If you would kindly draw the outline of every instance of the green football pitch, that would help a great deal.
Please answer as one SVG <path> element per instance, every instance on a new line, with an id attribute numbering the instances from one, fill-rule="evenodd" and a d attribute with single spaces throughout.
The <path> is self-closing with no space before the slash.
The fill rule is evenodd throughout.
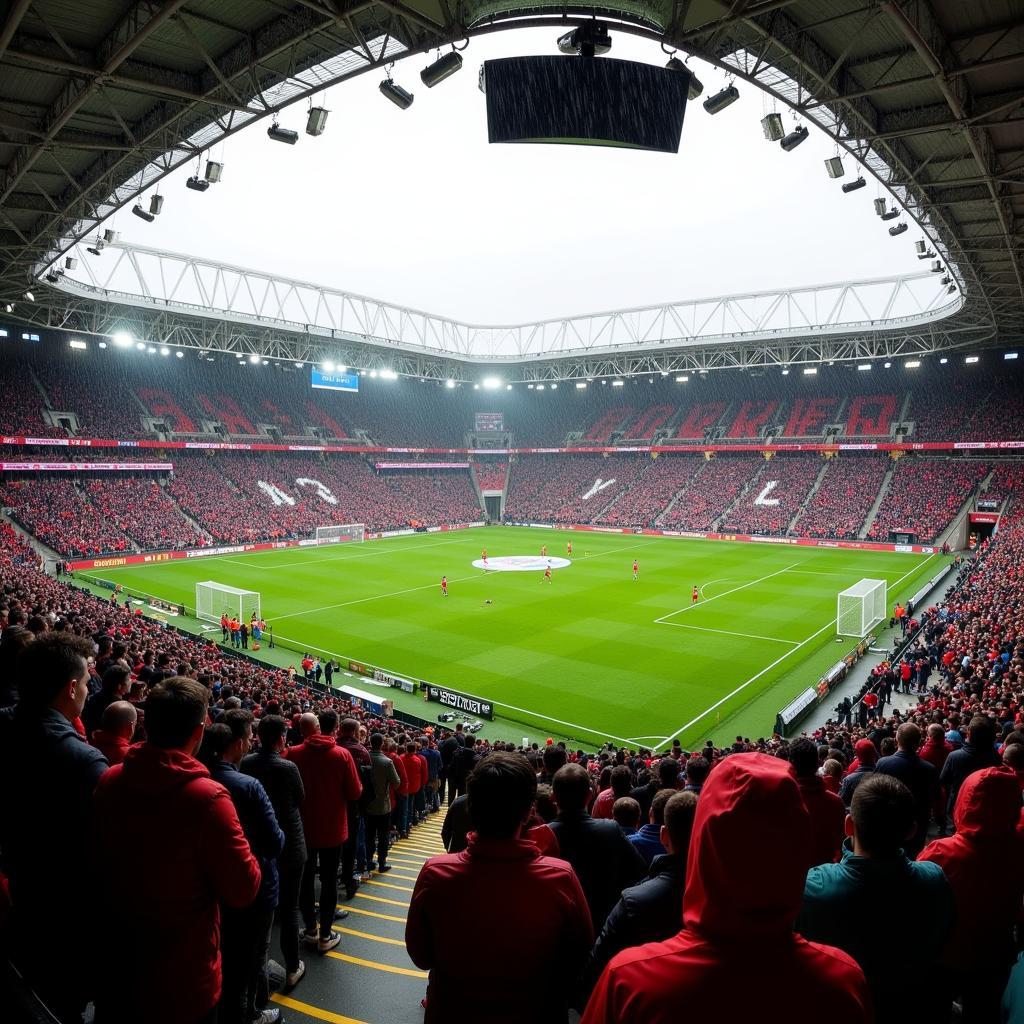
<path id="1" fill-rule="evenodd" d="M 835 642 L 836 593 L 864 578 L 887 580 L 890 606 L 939 569 L 939 556 L 503 527 L 491 527 L 348 544 L 184 560 L 98 571 L 94 575 L 140 592 L 194 608 L 196 583 L 207 580 L 260 592 L 263 613 L 282 644 L 364 663 L 492 700 L 497 714 L 515 724 L 515 735 L 552 736 L 590 743 L 604 740 L 662 747 L 678 737 L 683 744 L 770 734 L 776 710 L 817 679 L 855 644 L 851 639 Z M 554 570 L 550 585 L 539 571 L 484 571 L 472 565 L 486 546 L 489 558 L 539 555 L 541 546 L 562 559 L 571 540 L 571 564 Z M 449 596 L 441 595 L 441 575 L 448 576 Z M 700 588 L 700 602 L 691 603 L 692 587 Z M 633 558 L 639 562 L 639 580 L 633 581 Z"/>

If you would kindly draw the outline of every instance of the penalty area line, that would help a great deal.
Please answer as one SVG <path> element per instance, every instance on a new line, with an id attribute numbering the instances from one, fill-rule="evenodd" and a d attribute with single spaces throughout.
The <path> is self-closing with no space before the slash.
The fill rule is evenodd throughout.
<path id="1" fill-rule="evenodd" d="M 768 580 L 799 566 L 803 562 L 797 562 L 774 572 L 731 589 L 697 604 L 691 604 L 655 619 L 654 623 L 664 623 L 668 619 L 680 614 L 691 611 L 694 607 L 701 607 L 710 603 Z"/>
<path id="2" fill-rule="evenodd" d="M 691 625 L 686 623 L 670 622 L 658 622 L 660 624 L 718 634 L 748 639 L 752 639 L 794 646 L 798 646 L 799 642 L 786 640 L 780 638 L 714 628 Z"/>

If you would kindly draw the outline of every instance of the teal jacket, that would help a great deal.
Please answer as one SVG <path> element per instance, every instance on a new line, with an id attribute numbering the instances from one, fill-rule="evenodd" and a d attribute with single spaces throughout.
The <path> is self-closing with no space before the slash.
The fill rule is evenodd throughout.
<path id="1" fill-rule="evenodd" d="M 862 968 L 871 988 L 877 1022 L 932 1019 L 922 1015 L 921 992 L 930 988 L 926 980 L 937 971 L 937 958 L 955 923 L 954 895 L 944 873 L 937 864 L 909 860 L 902 852 L 891 858 L 870 858 L 854 855 L 850 839 L 845 840 L 841 862 L 813 867 L 808 873 L 796 931 L 809 940 L 836 946 L 852 956 Z M 906 984 L 908 978 L 917 979 L 914 985 Z"/>

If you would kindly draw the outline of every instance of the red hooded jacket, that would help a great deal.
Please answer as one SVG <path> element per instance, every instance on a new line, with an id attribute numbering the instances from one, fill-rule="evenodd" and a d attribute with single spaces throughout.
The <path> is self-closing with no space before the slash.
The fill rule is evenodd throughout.
<path id="1" fill-rule="evenodd" d="M 944 738 L 937 742 L 928 737 L 917 753 L 923 759 L 934 765 L 937 771 L 941 771 L 946 759 L 953 750 L 952 744 Z"/>
<path id="2" fill-rule="evenodd" d="M 334 735 L 315 734 L 307 738 L 302 744 L 288 749 L 287 756 L 299 769 L 305 794 L 300 810 L 308 849 L 327 849 L 343 845 L 348 836 L 348 802 L 357 800 L 362 792 L 362 786 L 352 755 L 345 748 L 338 746 Z"/>
<path id="3" fill-rule="evenodd" d="M 91 742 L 106 758 L 110 765 L 120 764 L 124 759 L 131 745 L 130 740 L 114 735 L 100 728 L 93 731 Z"/>
<path id="4" fill-rule="evenodd" d="M 1024 895 L 1024 834 L 1018 828 L 1021 812 L 1021 793 L 1015 772 L 1004 767 L 993 767 L 976 772 L 968 777 L 959 790 L 954 811 L 955 836 L 934 840 L 919 855 L 918 860 L 935 862 L 942 868 L 952 888 L 956 907 L 956 923 L 942 956 L 943 963 L 964 971 L 990 964 L 998 957 L 1009 957 L 1013 926 L 1019 916 Z"/>
<path id="5" fill-rule="evenodd" d="M 404 768 L 408 784 L 408 794 L 416 794 L 426 782 L 426 775 L 422 773 L 420 756 L 416 754 L 405 753 L 398 756 Z"/>
<path id="6" fill-rule="evenodd" d="M 842 801 L 836 793 L 829 790 L 821 777 L 796 779 L 805 807 L 810 817 L 811 825 L 811 865 L 835 862 L 839 859 L 845 834 L 846 811 Z"/>
<path id="7" fill-rule="evenodd" d="M 240 909 L 253 903 L 262 877 L 226 788 L 211 779 L 206 768 L 183 751 L 161 749 L 146 743 L 131 748 L 122 764 L 111 767 L 99 781 L 94 795 L 100 940 L 108 950 L 117 950 L 117 970 L 100 972 L 96 1006 L 113 1020 L 137 1020 L 141 1011 L 150 1024 L 177 1024 L 202 1018 L 220 998 L 221 980 L 219 903 Z M 139 866 L 126 884 L 125 865 Z"/>
<path id="8" fill-rule="evenodd" d="M 676 937 L 622 951 L 606 967 L 587 1005 L 581 1024 L 677 1024 L 683 1010 L 687 1020 L 719 1019 L 723 1008 L 723 993 L 799 992 L 799 1001 L 764 999 L 755 1005 L 759 1024 L 793 1024 L 798 1021 L 828 1020 L 832 1024 L 864 1024 L 872 1019 L 869 994 L 863 972 L 851 957 L 836 948 L 809 942 L 792 931 L 800 907 L 806 873 L 810 862 L 811 826 L 795 780 L 785 762 L 757 752 L 727 756 L 711 773 L 700 795 L 690 844 L 683 907 L 684 928 Z"/>
<path id="9" fill-rule="evenodd" d="M 448 1024 L 464 1017 L 493 1024 L 565 1024 L 568 998 L 594 940 L 585 896 L 569 863 L 541 855 L 534 843 L 518 839 L 503 840 L 481 839 L 471 832 L 466 851 L 430 858 L 419 872 L 408 914 L 405 940 L 410 957 L 421 968 L 430 970 L 424 1024 Z M 487 941 L 467 941 L 465 920 L 452 907 L 485 907 L 501 925 L 489 932 Z"/>

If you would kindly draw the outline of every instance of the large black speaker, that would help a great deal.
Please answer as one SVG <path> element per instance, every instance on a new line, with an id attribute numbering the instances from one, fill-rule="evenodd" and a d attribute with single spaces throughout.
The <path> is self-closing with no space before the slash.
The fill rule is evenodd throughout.
<path id="1" fill-rule="evenodd" d="M 671 70 L 641 63 L 612 59 L 552 55 L 487 60 L 484 66 L 489 142 L 522 142 L 612 146 L 664 152 L 678 152 L 691 75 L 685 70 Z"/>

